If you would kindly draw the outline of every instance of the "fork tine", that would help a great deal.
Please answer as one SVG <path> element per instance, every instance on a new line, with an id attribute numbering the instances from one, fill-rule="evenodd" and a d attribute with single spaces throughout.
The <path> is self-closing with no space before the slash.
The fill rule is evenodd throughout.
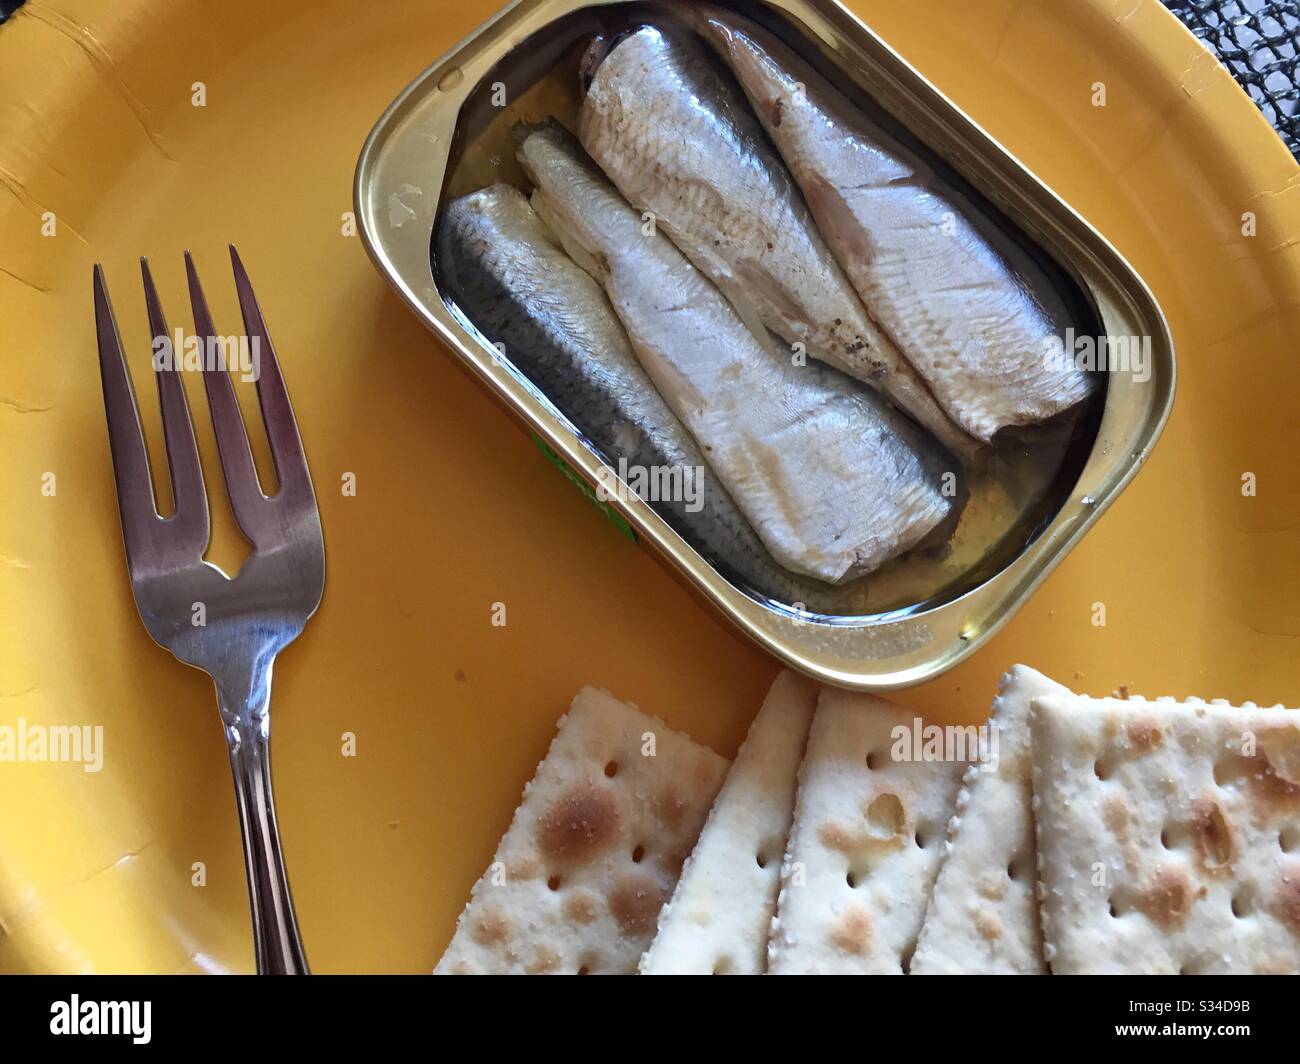
<path id="1" fill-rule="evenodd" d="M 129 566 L 134 571 L 152 555 L 155 544 L 154 534 L 160 522 L 153 491 L 149 464 L 134 391 L 115 318 L 100 265 L 96 263 L 93 273 L 93 284 L 98 350 L 105 407 L 119 508 Z"/>
<path id="2" fill-rule="evenodd" d="M 175 510 L 169 522 L 179 546 L 194 550 L 201 555 L 206 548 L 210 535 L 208 505 L 199 456 L 181 373 L 180 354 L 174 348 L 147 260 L 141 257 L 141 266 L 147 310 L 155 353 L 154 365 L 161 406 Z M 169 367 L 159 363 L 159 342 L 164 340 L 173 357 Z"/>
<path id="3" fill-rule="evenodd" d="M 228 369 L 208 364 L 205 359 L 203 377 L 228 496 L 238 524 L 250 541 L 256 546 L 270 545 L 270 535 L 273 529 L 266 506 L 268 501 L 261 491 L 246 431 Z M 208 351 L 215 350 L 215 329 L 191 254 L 186 250 L 185 257 L 188 281 L 196 331 L 208 344 Z"/>
<path id="4" fill-rule="evenodd" d="M 311 495 L 311 484 L 306 459 L 289 396 L 264 318 L 245 268 L 233 243 L 229 248 L 241 311 L 250 345 L 255 343 L 259 358 L 257 383 L 258 396 L 279 481 L 281 495 L 299 496 L 304 490 Z"/>

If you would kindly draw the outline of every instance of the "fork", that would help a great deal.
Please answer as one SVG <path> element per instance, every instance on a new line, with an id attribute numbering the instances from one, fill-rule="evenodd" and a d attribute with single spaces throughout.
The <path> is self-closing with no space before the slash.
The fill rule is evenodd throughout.
<path id="1" fill-rule="evenodd" d="M 324 580 L 324 550 L 320 518 L 302 444 L 282 374 L 244 266 L 232 244 L 229 252 L 249 348 L 259 353 L 257 392 L 279 486 L 273 497 L 262 492 L 229 371 L 204 360 L 203 378 L 228 496 L 238 525 L 254 549 L 233 579 L 203 558 L 210 539 L 208 500 L 180 368 L 180 353 L 174 351 L 170 366 L 158 358 L 159 338 L 171 337 L 146 259 L 141 264 L 174 503 L 173 512 L 165 519 L 158 512 L 135 395 L 100 264 L 94 266 L 94 298 L 99 357 L 117 495 L 131 585 L 139 614 L 150 636 L 182 662 L 207 672 L 214 682 L 232 768 L 248 883 L 258 974 L 308 974 L 285 868 L 272 795 L 269 750 L 269 697 L 275 655 L 296 638 L 321 602 Z M 209 354 L 221 350 L 192 257 L 187 250 L 185 260 L 196 334 Z"/>

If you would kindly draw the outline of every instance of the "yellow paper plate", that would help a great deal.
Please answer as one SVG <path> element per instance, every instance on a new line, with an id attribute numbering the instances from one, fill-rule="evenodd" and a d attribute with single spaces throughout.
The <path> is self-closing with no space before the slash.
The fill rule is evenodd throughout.
<path id="1" fill-rule="evenodd" d="M 731 755 L 777 667 L 735 636 L 580 497 L 417 323 L 371 267 L 347 218 L 356 153 L 377 116 L 408 80 L 490 14 L 493 5 L 405 0 L 385 4 L 32 0 L 0 29 L 0 625 L 0 721 L 103 726 L 103 767 L 0 762 L 0 971 L 178 971 L 251 969 L 247 903 L 229 771 L 209 681 L 152 644 L 138 620 L 126 580 L 98 379 L 90 301 L 91 263 L 104 262 L 133 365 L 151 447 L 162 447 L 136 257 L 149 255 L 173 324 L 188 323 L 180 252 L 195 251 L 220 325 L 239 321 L 223 248 L 237 242 L 259 293 L 289 381 L 320 498 L 329 565 L 323 608 L 276 666 L 274 755 L 281 828 L 308 953 L 315 971 L 426 971 L 435 961 L 570 697 L 584 682 L 602 685 Z M 1300 170 L 1242 91 L 1156 0 L 855 1 L 856 11 L 1113 241 L 1154 289 L 1175 334 L 1181 387 L 1166 435 L 1135 483 L 1017 617 L 981 654 L 935 683 L 900 696 L 945 721 L 980 720 L 1005 667 L 1023 660 L 1078 688 L 1300 703 L 1300 480 L 1295 474 L 1300 364 Z M 238 559 L 238 537 L 216 494 L 214 561 Z M 209 485 L 220 483 L 205 405 L 191 394 Z M 505 603 L 507 625 L 491 625 L 494 603 Z"/>

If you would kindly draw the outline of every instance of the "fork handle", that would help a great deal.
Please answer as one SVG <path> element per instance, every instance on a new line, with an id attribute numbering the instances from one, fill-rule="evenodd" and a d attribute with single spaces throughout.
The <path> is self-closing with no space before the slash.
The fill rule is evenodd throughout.
<path id="1" fill-rule="evenodd" d="M 281 848 L 271 784 L 268 729 L 245 717 L 226 728 L 245 858 L 258 974 L 310 974 L 297 924 Z"/>

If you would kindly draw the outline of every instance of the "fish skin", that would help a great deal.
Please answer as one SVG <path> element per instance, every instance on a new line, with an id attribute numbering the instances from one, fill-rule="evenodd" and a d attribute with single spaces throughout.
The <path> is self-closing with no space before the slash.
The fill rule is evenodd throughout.
<path id="1" fill-rule="evenodd" d="M 617 42 L 604 58 L 584 62 L 591 79 L 580 110 L 578 132 L 583 146 L 633 206 L 650 213 L 678 247 L 746 316 L 745 303 L 787 344 L 803 343 L 808 354 L 870 384 L 930 431 L 950 450 L 969 461 L 980 445 L 950 420 L 922 379 L 873 320 L 831 254 L 789 173 L 771 146 L 737 85 L 720 69 L 699 40 L 682 25 L 643 26 Z"/>
<path id="2" fill-rule="evenodd" d="M 930 166 L 880 128 L 781 41 L 743 17 L 711 6 L 694 10 L 692 22 L 732 70 L 801 189 L 833 252 L 867 307 L 926 381 L 945 411 L 970 434 L 986 443 L 1002 428 L 1041 422 L 1081 403 L 1097 383 L 1089 374 L 1053 358 L 1046 341 L 1061 336 L 1072 321 L 1060 295 L 1039 265 L 1003 233 L 996 247 L 984 227 L 992 226 L 964 196 L 944 188 Z"/>
<path id="3" fill-rule="evenodd" d="M 602 283 L 644 370 L 704 451 L 716 473 L 777 561 L 788 569 L 835 585 L 862 575 L 950 527 L 964 499 L 943 494 L 947 471 L 961 484 L 955 461 L 903 415 L 841 373 L 812 361 L 797 367 L 752 332 L 721 292 L 656 227 L 648 227 L 568 133 L 551 126 L 527 135 L 518 149 L 519 160 L 533 182 L 539 211 Z"/>
<path id="4" fill-rule="evenodd" d="M 692 513 L 681 499 L 651 504 L 686 540 L 764 596 L 815 612 L 839 613 L 846 595 L 841 590 L 795 576 L 779 566 L 709 468 L 703 453 L 645 376 L 601 287 L 569 259 L 520 191 L 500 183 L 459 198 L 448 205 L 438 229 L 438 257 L 451 295 L 489 341 L 505 343 L 508 356 L 615 466 L 622 457 L 631 466 L 706 469 L 700 485 L 701 510 Z"/>

